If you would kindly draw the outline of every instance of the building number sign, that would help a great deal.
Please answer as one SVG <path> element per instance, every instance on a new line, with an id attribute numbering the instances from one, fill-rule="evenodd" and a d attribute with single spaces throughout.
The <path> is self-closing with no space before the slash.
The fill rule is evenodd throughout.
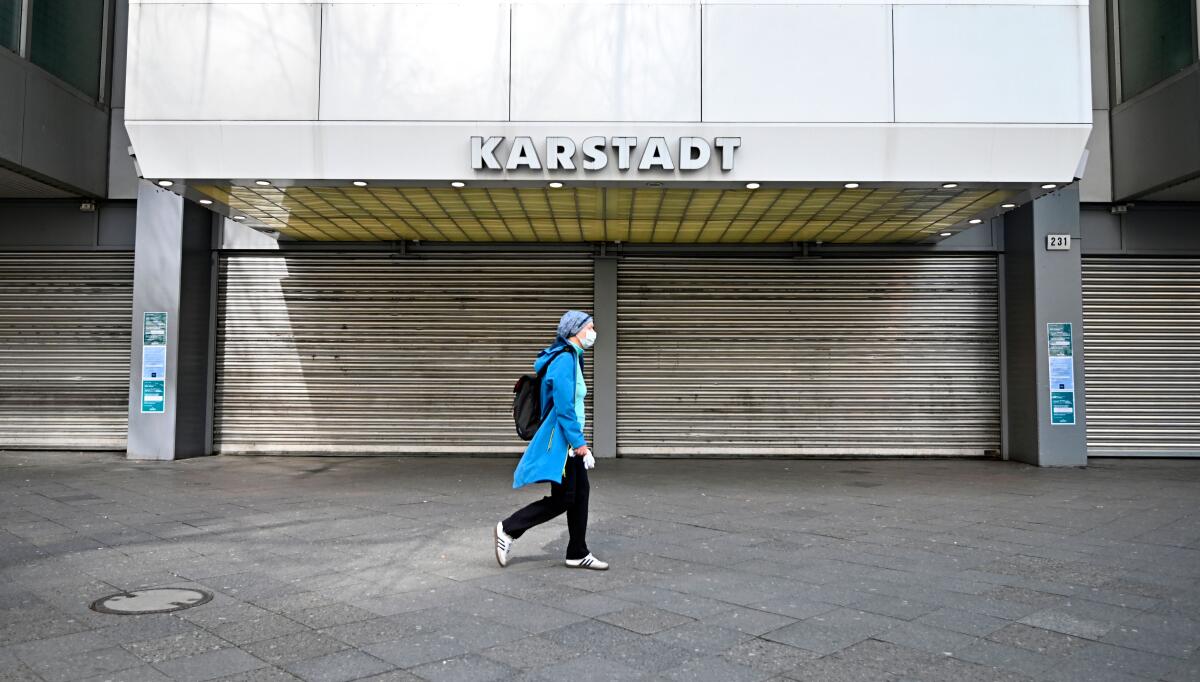
<path id="1" fill-rule="evenodd" d="M 1067 234 L 1051 234 L 1047 236 L 1047 241 L 1046 246 L 1047 250 L 1070 250 L 1071 244 L 1071 235 Z"/>

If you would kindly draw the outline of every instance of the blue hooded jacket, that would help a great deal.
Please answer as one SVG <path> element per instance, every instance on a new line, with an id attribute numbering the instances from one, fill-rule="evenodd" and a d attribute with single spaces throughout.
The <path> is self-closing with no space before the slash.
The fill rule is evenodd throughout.
<path id="1" fill-rule="evenodd" d="M 552 345 L 541 352 L 533 365 L 536 373 L 549 363 L 541 385 L 542 423 L 527 447 L 514 472 L 514 489 L 540 482 L 562 483 L 569 448 L 578 448 L 586 445 L 583 430 L 581 402 L 587 388 L 576 384 L 581 381 L 583 365 L 582 351 L 559 336 Z M 564 348 L 568 350 L 555 356 L 558 351 Z"/>

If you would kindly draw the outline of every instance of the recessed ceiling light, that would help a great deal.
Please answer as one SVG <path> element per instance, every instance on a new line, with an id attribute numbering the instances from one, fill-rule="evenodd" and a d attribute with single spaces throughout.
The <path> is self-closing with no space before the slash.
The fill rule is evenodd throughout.
<path id="1" fill-rule="evenodd" d="M 242 221 L 246 219 L 246 217 L 242 215 L 236 215 L 232 218 L 237 221 Z"/>
<path id="2" fill-rule="evenodd" d="M 968 221 L 970 223 L 968 224 L 976 225 L 980 224 L 984 221 L 981 219 L 975 218 L 977 219 L 972 219 Z"/>
<path id="3" fill-rule="evenodd" d="M 760 183 L 754 182 L 749 182 L 751 183 L 746 183 L 745 187 L 752 190 L 757 189 L 760 187 Z"/>
<path id="4" fill-rule="evenodd" d="M 944 183 L 941 188 L 950 189 L 957 188 L 959 183 L 955 183 L 951 182 L 949 183 Z"/>
<path id="5" fill-rule="evenodd" d="M 1048 184 L 1044 184 L 1040 187 L 1043 189 L 1053 189 L 1057 187 L 1057 184 L 1053 183 L 1046 183 Z"/>
<path id="6" fill-rule="evenodd" d="M 457 188 L 461 188 L 465 187 L 465 182 L 459 181 L 454 181 L 450 183 L 452 187 Z"/>
<path id="7" fill-rule="evenodd" d="M 551 182 L 547 185 L 551 188 L 560 188 L 564 185 L 560 182 Z"/>
<path id="8" fill-rule="evenodd" d="M 173 181 L 164 179 L 157 182 L 158 185 L 165 188 L 170 187 L 174 185 Z"/>
<path id="9" fill-rule="evenodd" d="M 209 199 L 200 199 L 199 202 L 202 205 L 210 205 L 214 202 L 213 201 Z"/>
<path id="10" fill-rule="evenodd" d="M 947 237 L 952 236 L 952 232 L 943 232 L 939 234 L 942 237 Z"/>
<path id="11" fill-rule="evenodd" d="M 255 183 L 256 185 L 265 187 L 271 185 L 270 181 L 264 180 L 256 180 Z"/>
<path id="12" fill-rule="evenodd" d="M 352 184 L 357 187 L 365 187 L 369 184 L 365 181 L 357 180 L 358 181 L 353 181 Z"/>
<path id="13" fill-rule="evenodd" d="M 860 187 L 859 183 L 851 182 L 847 183 L 843 186 L 847 189 L 855 189 Z"/>
<path id="14" fill-rule="evenodd" d="M 1002 208 L 1007 209 L 1011 209 L 1016 207 L 1016 204 L 1012 203 L 1006 203 L 1001 205 Z"/>

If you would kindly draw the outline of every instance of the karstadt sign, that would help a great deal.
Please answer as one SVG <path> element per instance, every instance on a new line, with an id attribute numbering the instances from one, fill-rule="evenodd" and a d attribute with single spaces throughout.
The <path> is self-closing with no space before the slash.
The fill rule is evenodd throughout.
<path id="1" fill-rule="evenodd" d="M 516 136 L 507 144 L 503 136 L 473 136 L 470 143 L 472 169 L 481 171 L 558 170 L 572 171 L 581 168 L 584 172 L 605 170 L 612 162 L 620 172 L 635 169 L 639 171 L 694 171 L 704 169 L 718 156 L 722 172 L 734 170 L 735 151 L 741 146 L 741 137 L 715 137 L 712 141 L 699 137 L 682 137 L 669 141 L 664 137 L 649 138 L 590 136 L 578 143 L 570 137 L 548 136 L 539 144 L 530 136 Z"/>

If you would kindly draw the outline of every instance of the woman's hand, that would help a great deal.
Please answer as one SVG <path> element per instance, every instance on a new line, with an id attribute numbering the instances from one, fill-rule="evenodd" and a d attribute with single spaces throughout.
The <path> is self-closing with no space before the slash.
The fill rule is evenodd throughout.
<path id="1" fill-rule="evenodd" d="M 590 448 L 586 445 L 582 446 L 573 450 L 574 455 L 578 457 L 584 457 L 590 454 Z"/>

